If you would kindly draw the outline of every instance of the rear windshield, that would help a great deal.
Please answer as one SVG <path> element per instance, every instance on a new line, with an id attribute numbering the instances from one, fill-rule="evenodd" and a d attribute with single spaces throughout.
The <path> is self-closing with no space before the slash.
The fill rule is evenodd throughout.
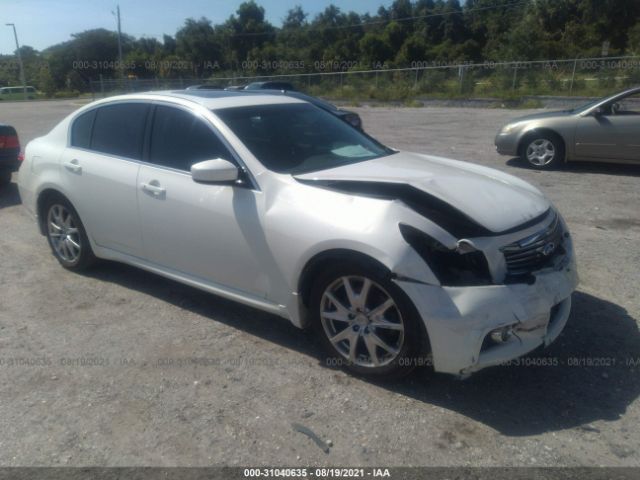
<path id="1" fill-rule="evenodd" d="M 214 111 L 266 168 L 281 173 L 297 174 L 327 169 L 386 156 L 395 152 L 352 127 L 332 114 L 307 103 L 293 103 L 291 104 L 263 105 L 219 109 Z"/>
<path id="2" fill-rule="evenodd" d="M 17 134 L 15 128 L 11 126 L 5 125 L 0 125 L 0 135 L 3 136 L 16 136 Z"/>

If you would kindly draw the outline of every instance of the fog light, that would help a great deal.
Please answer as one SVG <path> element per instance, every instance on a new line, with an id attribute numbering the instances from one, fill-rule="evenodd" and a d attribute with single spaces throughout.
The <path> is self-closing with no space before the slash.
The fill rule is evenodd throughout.
<path id="1" fill-rule="evenodd" d="M 510 339 L 513 334 L 512 327 L 509 326 L 494 330 L 494 331 L 490 332 L 490 337 L 493 342 L 498 343 L 503 343 Z"/>

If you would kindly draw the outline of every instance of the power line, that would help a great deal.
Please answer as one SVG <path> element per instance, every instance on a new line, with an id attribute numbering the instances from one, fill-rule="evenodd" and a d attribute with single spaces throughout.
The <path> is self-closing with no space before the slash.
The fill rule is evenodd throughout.
<path id="1" fill-rule="evenodd" d="M 326 27 L 326 29 L 336 29 L 357 27 L 371 25 L 395 22 L 400 22 L 413 20 L 439 17 L 458 14 L 466 14 L 480 11 L 493 10 L 501 8 L 508 8 L 528 4 L 529 0 L 521 1 L 503 5 L 496 5 L 483 7 L 479 7 L 465 10 L 453 10 L 446 12 L 415 16 L 404 17 L 387 20 L 381 20 L 341 26 Z"/>
<path id="2" fill-rule="evenodd" d="M 377 25 L 394 22 L 404 22 L 408 21 L 440 17 L 459 14 L 463 15 L 476 12 L 494 10 L 506 8 L 510 8 L 529 4 L 530 0 L 524 0 L 502 5 L 495 5 L 458 10 L 451 10 L 447 12 L 434 13 L 430 14 L 404 17 L 386 20 L 377 20 L 346 25 L 326 26 L 317 26 L 309 25 L 300 29 L 306 32 L 313 31 L 335 30 L 364 27 L 371 25 Z M 279 33 L 283 32 L 282 28 L 276 29 L 277 30 L 270 32 L 254 32 L 232 33 L 225 35 L 228 37 L 249 37 L 274 36 Z M 155 37 L 159 37 L 162 35 L 151 35 Z"/>

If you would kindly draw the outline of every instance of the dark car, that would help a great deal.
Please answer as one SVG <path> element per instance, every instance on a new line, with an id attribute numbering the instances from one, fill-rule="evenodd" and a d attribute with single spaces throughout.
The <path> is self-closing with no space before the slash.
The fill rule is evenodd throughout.
<path id="1" fill-rule="evenodd" d="M 361 118 L 357 113 L 347 110 L 342 109 L 322 99 L 315 97 L 296 91 L 291 91 L 279 90 L 263 90 L 263 93 L 278 94 L 297 98 L 308 102 L 336 116 L 359 130 L 363 131 L 363 126 Z"/>
<path id="2" fill-rule="evenodd" d="M 225 87 L 219 85 L 213 84 L 200 84 L 198 85 L 193 85 L 186 88 L 186 90 L 223 90 L 224 88 Z"/>
<path id="3" fill-rule="evenodd" d="M 9 125 L 0 124 L 0 184 L 3 185 L 10 182 L 12 172 L 17 171 L 21 163 L 20 146 L 18 136 L 15 128 Z"/>
<path id="4" fill-rule="evenodd" d="M 292 91 L 296 91 L 296 88 L 292 84 L 288 82 L 278 81 L 264 81 L 260 82 L 255 82 L 251 83 L 244 87 L 245 90 L 271 90 Z"/>

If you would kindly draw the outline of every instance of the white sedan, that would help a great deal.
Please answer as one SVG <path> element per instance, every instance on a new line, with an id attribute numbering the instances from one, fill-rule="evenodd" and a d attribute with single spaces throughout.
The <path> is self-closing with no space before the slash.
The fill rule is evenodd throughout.
<path id="1" fill-rule="evenodd" d="M 211 91 L 182 91 L 125 95 L 94 102 L 69 115 L 48 134 L 29 143 L 19 175 L 19 191 L 25 206 L 34 214 L 59 263 L 74 271 L 90 266 L 98 258 L 127 263 L 286 318 L 299 327 L 314 325 L 333 362 L 365 375 L 390 376 L 402 375 L 418 364 L 431 363 L 436 371 L 462 375 L 512 359 L 553 341 L 565 327 L 577 278 L 572 242 L 565 223 L 550 201 L 532 185 L 512 176 L 473 164 L 391 149 L 321 109 L 296 98 L 258 93 Z"/>

